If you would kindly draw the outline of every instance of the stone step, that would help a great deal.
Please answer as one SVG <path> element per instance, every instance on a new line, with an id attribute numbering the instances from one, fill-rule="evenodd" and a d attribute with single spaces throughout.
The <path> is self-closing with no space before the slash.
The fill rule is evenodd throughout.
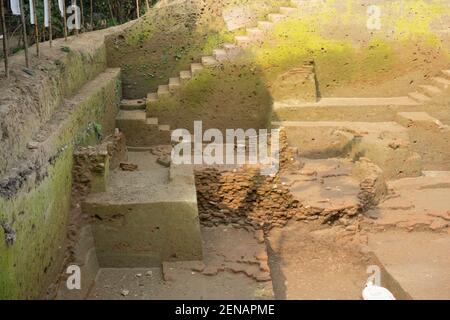
<path id="1" fill-rule="evenodd" d="M 248 36 L 236 36 L 235 38 L 237 45 L 241 47 L 245 47 L 249 46 L 252 42 L 252 39 Z"/>
<path id="2" fill-rule="evenodd" d="M 237 48 L 239 47 L 234 44 L 229 43 L 225 43 L 224 45 L 223 43 L 223 48 L 227 51 L 231 51 L 235 50 L 239 49 Z"/>
<path id="3" fill-rule="evenodd" d="M 158 92 L 157 90 L 158 98 L 164 97 L 162 96 L 166 96 L 170 94 L 169 85 L 161 85 L 159 86 L 158 87 Z"/>
<path id="4" fill-rule="evenodd" d="M 246 31 L 248 36 L 254 39 L 260 39 L 264 34 L 262 30 L 258 28 L 247 28 Z"/>
<path id="5" fill-rule="evenodd" d="M 134 153 L 141 152 L 149 152 L 154 148 L 152 147 L 135 147 L 127 146 L 127 151 L 130 152 L 136 152 Z"/>
<path id="6" fill-rule="evenodd" d="M 450 80 L 450 69 L 448 70 L 442 70 L 441 73 L 444 77 Z"/>
<path id="7" fill-rule="evenodd" d="M 146 119 L 146 124 L 149 125 L 158 125 L 158 118 L 154 117 L 151 117 Z"/>
<path id="8" fill-rule="evenodd" d="M 414 100 L 420 103 L 424 103 L 430 101 L 431 99 L 431 98 L 419 92 L 412 92 L 408 94 L 409 97 Z"/>
<path id="9" fill-rule="evenodd" d="M 228 54 L 226 50 L 224 49 L 214 49 L 213 51 L 213 55 L 216 60 L 220 62 L 228 59 Z"/>
<path id="10" fill-rule="evenodd" d="M 181 84 L 183 84 L 190 80 L 192 78 L 192 74 L 191 71 L 180 71 L 180 78 Z"/>
<path id="11" fill-rule="evenodd" d="M 158 128 L 160 131 L 170 131 L 170 125 L 159 125 Z"/>
<path id="12" fill-rule="evenodd" d="M 274 23 L 276 23 L 281 21 L 287 18 L 287 16 L 283 14 L 272 13 L 267 15 L 268 19 L 268 20 Z"/>
<path id="13" fill-rule="evenodd" d="M 274 24 L 273 22 L 267 21 L 258 21 L 257 26 L 258 24 L 258 28 L 262 29 L 260 30 L 264 30 L 266 31 L 271 29 L 272 27 L 273 29 Z"/>
<path id="14" fill-rule="evenodd" d="M 214 66 L 218 64 L 219 62 L 212 56 L 204 56 L 201 58 L 203 66 L 207 67 L 212 66 Z"/>
<path id="15" fill-rule="evenodd" d="M 191 66 L 191 71 L 192 75 L 194 75 L 204 69 L 203 65 L 200 63 L 192 63 Z"/>
<path id="16" fill-rule="evenodd" d="M 134 147 L 149 147 L 151 146 L 170 143 L 171 133 L 169 125 L 160 125 L 158 118 L 154 117 L 147 118 L 146 111 L 144 110 L 120 110 L 116 118 L 116 127 L 125 134 L 126 138 L 127 146 Z"/>
<path id="17" fill-rule="evenodd" d="M 145 122 L 146 120 L 146 112 L 143 110 L 120 110 L 117 116 L 116 117 L 116 121 L 138 121 Z"/>
<path id="18" fill-rule="evenodd" d="M 287 16 L 291 15 L 295 15 L 300 12 L 299 11 L 298 8 L 290 7 L 280 7 L 280 13 Z"/>
<path id="19" fill-rule="evenodd" d="M 419 87 L 419 92 L 424 94 L 425 95 L 431 97 L 440 94 L 442 91 L 438 88 L 434 86 L 430 85 L 422 85 L 420 86 Z"/>
<path id="20" fill-rule="evenodd" d="M 131 117 L 118 117 L 116 120 L 116 127 L 125 134 L 126 138 L 127 147 L 149 147 L 164 144 L 169 144 L 171 139 L 171 134 L 170 127 L 165 125 L 160 125 L 157 118 L 153 117 L 143 119 L 141 115 L 139 119 L 134 119 Z"/>
<path id="21" fill-rule="evenodd" d="M 181 87 L 181 81 L 179 77 L 174 77 L 169 79 L 169 91 L 172 92 L 173 92 L 177 90 Z"/>
<path id="22" fill-rule="evenodd" d="M 158 97 L 157 93 L 149 93 L 147 96 L 147 102 L 149 103 L 153 103 L 158 101 Z"/>
<path id="23" fill-rule="evenodd" d="M 142 110 L 146 108 L 146 103 L 145 99 L 131 99 L 133 100 L 123 99 L 125 100 L 121 100 L 121 103 L 120 108 L 123 110 Z"/>
<path id="24" fill-rule="evenodd" d="M 439 77 L 435 77 L 431 79 L 436 86 L 443 90 L 448 90 L 446 89 L 450 88 L 450 80 L 449 80 L 445 78 Z"/>

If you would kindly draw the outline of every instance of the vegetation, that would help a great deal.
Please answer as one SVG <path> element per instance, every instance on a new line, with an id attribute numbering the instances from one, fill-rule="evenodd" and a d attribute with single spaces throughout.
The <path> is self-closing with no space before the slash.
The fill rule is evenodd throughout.
<path id="1" fill-rule="evenodd" d="M 65 0 L 66 6 L 70 6 L 72 3 L 76 3 L 82 10 L 82 25 L 81 32 L 106 28 L 115 25 L 123 23 L 136 18 L 137 17 L 136 0 Z M 11 51 L 16 51 L 21 48 L 21 43 L 23 43 L 20 17 L 12 15 L 12 13 L 9 9 L 9 1 L 4 1 L 6 8 L 6 22 L 8 35 L 12 39 L 17 39 L 11 41 Z M 63 20 L 60 14 L 57 0 L 49 0 L 51 4 L 52 20 L 53 38 L 64 37 L 64 27 Z M 49 36 L 49 32 L 48 28 L 44 31 L 43 27 L 44 15 L 44 1 L 36 1 L 36 13 L 40 28 L 39 29 L 41 40 L 48 40 Z M 24 1 L 26 15 L 27 27 L 29 31 L 29 43 L 35 42 L 34 29 L 30 24 L 29 16 L 30 12 L 28 1 Z M 144 14 L 147 8 L 146 4 L 146 0 L 140 0 L 140 14 Z M 154 4 L 157 0 L 148 0 L 149 7 Z"/>

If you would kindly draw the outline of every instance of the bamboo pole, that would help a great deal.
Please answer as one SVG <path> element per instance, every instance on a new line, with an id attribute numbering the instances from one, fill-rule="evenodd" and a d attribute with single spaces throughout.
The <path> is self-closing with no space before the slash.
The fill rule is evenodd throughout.
<path id="1" fill-rule="evenodd" d="M 90 0 L 90 25 L 92 31 L 94 29 L 93 20 L 93 0 Z"/>
<path id="2" fill-rule="evenodd" d="M 63 18 L 64 34 L 65 40 L 66 42 L 68 37 L 67 24 L 67 19 L 66 4 L 65 0 L 63 2 Z"/>
<path id="3" fill-rule="evenodd" d="M 52 0 L 48 0 L 48 4 L 49 8 L 48 7 L 49 19 L 49 44 L 51 48 L 52 46 L 53 38 L 52 17 Z"/>
<path id="4" fill-rule="evenodd" d="M 26 26 L 25 13 L 24 9 L 23 0 L 19 0 L 20 7 L 21 19 L 23 35 L 24 47 L 25 55 L 25 59 L 26 67 L 28 68 L 30 67 L 30 63 L 28 49 L 28 43 Z"/>
<path id="5" fill-rule="evenodd" d="M 46 40 L 46 28 L 44 23 L 42 26 L 41 38 L 42 37 L 40 40 L 42 41 L 40 42 L 45 42 Z"/>
<path id="6" fill-rule="evenodd" d="M 36 51 L 37 57 L 40 57 L 40 50 L 39 45 L 40 41 L 39 36 L 39 28 L 37 19 L 36 4 L 36 0 L 32 0 L 31 3 L 31 4 L 33 7 L 34 28 L 35 34 L 35 39 Z"/>
<path id="7" fill-rule="evenodd" d="M 81 24 L 81 27 L 85 26 L 84 25 L 84 9 L 83 0 L 80 0 L 80 4 L 81 20 L 80 18 L 81 22 L 80 20 Z M 83 29 L 84 28 L 79 29 L 82 31 Z"/>
<path id="8" fill-rule="evenodd" d="M 74 9 L 75 13 L 75 28 L 74 33 L 77 37 L 79 35 L 78 24 L 79 18 L 77 8 L 77 2 L 76 0 L 72 0 L 72 8 Z"/>
<path id="9" fill-rule="evenodd" d="M 5 72 L 6 78 L 9 78 L 9 73 L 8 54 L 9 50 L 7 33 L 5 16 L 4 11 L 4 4 L 3 0 L 0 0 L 0 16 L 3 32 L 3 48 L 4 56 Z"/>
<path id="10" fill-rule="evenodd" d="M 136 0 L 136 4 L 137 16 L 138 20 L 140 17 L 140 13 L 139 4 L 139 0 Z"/>

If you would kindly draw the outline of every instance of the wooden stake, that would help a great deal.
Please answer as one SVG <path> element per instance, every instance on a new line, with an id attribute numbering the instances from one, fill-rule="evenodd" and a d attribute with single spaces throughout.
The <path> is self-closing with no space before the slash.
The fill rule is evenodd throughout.
<path id="1" fill-rule="evenodd" d="M 52 46 L 53 37 L 52 20 L 52 0 L 48 0 L 48 4 L 49 8 L 48 7 L 49 19 L 49 44 L 51 48 Z"/>
<path id="2" fill-rule="evenodd" d="M 46 40 L 46 28 L 44 23 L 42 26 L 42 30 L 41 35 L 42 37 L 41 42 L 45 42 Z"/>
<path id="3" fill-rule="evenodd" d="M 136 0 L 136 4 L 137 16 L 138 20 L 140 17 L 140 13 L 139 4 L 139 0 Z"/>
<path id="4" fill-rule="evenodd" d="M 80 0 L 80 4 L 81 20 L 80 18 L 81 22 L 81 27 L 85 26 L 84 25 L 84 9 L 83 0 Z M 79 29 L 82 31 L 83 29 L 84 28 Z"/>
<path id="5" fill-rule="evenodd" d="M 9 49 L 8 42 L 6 24 L 4 10 L 4 5 L 3 0 L 0 0 L 0 16 L 3 32 L 3 48 L 4 56 L 5 72 L 6 78 L 9 78 L 9 74 L 8 55 Z"/>
<path id="6" fill-rule="evenodd" d="M 25 55 L 25 59 L 26 67 L 28 68 L 30 67 L 30 63 L 28 51 L 28 43 L 26 26 L 25 13 L 24 9 L 23 0 L 19 0 L 20 7 L 21 19 L 23 35 L 24 47 Z"/>
<path id="7" fill-rule="evenodd" d="M 77 5 L 77 1 L 76 0 L 72 0 L 72 5 L 76 8 L 74 9 L 75 13 L 75 26 L 74 33 L 77 37 L 79 33 L 78 27 L 77 29 L 78 25 L 78 20 L 79 22 L 78 17 L 79 19 L 78 14 L 78 13 L 76 9 Z"/>
<path id="8" fill-rule="evenodd" d="M 38 57 L 40 57 L 39 42 L 40 44 L 39 33 L 39 28 L 37 19 L 36 4 L 36 0 L 32 0 L 33 12 L 34 21 L 35 37 L 36 53 Z"/>
<path id="9" fill-rule="evenodd" d="M 90 25 L 92 31 L 94 29 L 93 22 L 93 0 L 90 0 Z"/>
<path id="10" fill-rule="evenodd" d="M 67 27 L 67 17 L 66 8 L 66 4 L 65 0 L 63 2 L 63 17 L 64 33 L 65 41 L 67 41 L 68 34 Z"/>

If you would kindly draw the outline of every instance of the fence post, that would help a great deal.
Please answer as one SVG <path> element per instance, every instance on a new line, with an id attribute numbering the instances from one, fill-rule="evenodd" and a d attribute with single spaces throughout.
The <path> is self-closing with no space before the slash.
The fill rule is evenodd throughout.
<path id="1" fill-rule="evenodd" d="M 35 28 L 35 37 L 36 53 L 38 57 L 40 57 L 39 42 L 40 42 L 39 35 L 39 30 L 37 18 L 36 7 L 36 0 L 32 0 L 31 4 L 33 8 L 34 30 Z"/>
<path id="2" fill-rule="evenodd" d="M 136 0 L 136 6 L 137 14 L 137 18 L 140 18 L 140 11 L 139 4 L 139 0 Z"/>
<path id="3" fill-rule="evenodd" d="M 48 4 L 49 8 L 48 7 L 49 21 L 49 44 L 51 48 L 52 46 L 53 36 L 52 31 L 53 33 L 52 24 L 52 0 L 48 0 Z"/>
<path id="4" fill-rule="evenodd" d="M 28 41 L 27 34 L 25 17 L 25 13 L 24 9 L 23 0 L 19 0 L 21 17 L 22 29 L 23 29 L 24 45 L 25 57 L 26 67 L 28 68 L 30 67 L 30 63 L 28 51 Z"/>
<path id="5" fill-rule="evenodd" d="M 65 41 L 67 41 L 68 34 L 67 27 L 67 17 L 66 8 L 66 4 L 65 0 L 63 2 L 63 19 L 64 33 Z"/>
<path id="6" fill-rule="evenodd" d="M 5 70 L 6 78 L 10 77 L 9 76 L 8 54 L 9 50 L 8 43 L 8 39 L 6 25 L 4 10 L 4 5 L 3 0 L 0 0 L 0 16 L 3 32 L 3 44 L 4 58 Z"/>

